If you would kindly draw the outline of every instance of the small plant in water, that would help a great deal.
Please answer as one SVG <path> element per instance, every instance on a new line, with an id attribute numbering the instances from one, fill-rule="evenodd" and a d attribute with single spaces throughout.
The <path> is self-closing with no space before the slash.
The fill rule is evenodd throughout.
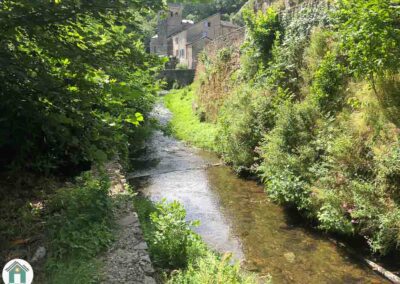
<path id="1" fill-rule="evenodd" d="M 202 243 L 199 236 L 190 229 L 199 225 L 199 221 L 186 222 L 186 212 L 182 205 L 176 201 L 169 203 L 164 200 L 156 205 L 157 210 L 150 215 L 151 222 L 154 228 L 150 241 L 151 242 L 150 247 L 154 260 L 159 266 L 170 269 L 183 268 L 187 266 L 191 255 L 195 255 L 193 250 L 200 247 Z"/>

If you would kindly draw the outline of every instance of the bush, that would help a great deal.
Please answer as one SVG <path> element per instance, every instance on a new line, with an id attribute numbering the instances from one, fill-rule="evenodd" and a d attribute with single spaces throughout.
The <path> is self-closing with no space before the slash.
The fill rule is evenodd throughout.
<path id="1" fill-rule="evenodd" d="M 229 253 L 222 256 L 208 249 L 201 239 L 199 235 L 192 231 L 193 227 L 198 225 L 198 221 L 189 222 L 185 220 L 186 212 L 182 205 L 176 201 L 168 204 L 164 199 L 162 202 L 154 204 L 148 199 L 135 197 L 135 208 L 137 208 L 142 228 L 143 228 L 145 238 L 149 246 L 150 254 L 153 262 L 158 269 L 166 270 L 172 274 L 166 276 L 166 283 L 175 283 L 179 284 L 188 283 L 256 283 L 256 279 L 254 275 L 244 272 L 240 269 L 239 264 L 232 265 L 230 260 L 231 256 Z"/>
<path id="2" fill-rule="evenodd" d="M 261 90 L 243 84 L 242 87 L 238 87 L 228 100 L 224 104 L 219 113 L 218 124 L 218 134 L 216 140 L 216 150 L 221 154 L 225 161 L 231 164 L 238 172 L 242 169 L 251 170 L 258 161 L 259 157 L 257 148 L 264 135 L 274 127 L 276 117 L 276 112 L 282 102 L 287 100 L 289 97 L 283 90 L 279 90 L 275 93 Z"/>
<path id="3" fill-rule="evenodd" d="M 281 106 L 277 119 L 275 128 L 271 132 L 267 134 L 261 145 L 261 153 L 263 160 L 259 170 L 261 176 L 265 182 L 267 192 L 276 200 L 283 203 L 294 205 L 301 210 L 309 210 L 311 203 L 311 191 L 310 184 L 312 177 L 311 168 L 318 157 L 318 150 L 312 144 L 316 137 L 317 133 L 317 120 L 320 115 L 318 109 L 314 105 L 305 103 L 301 104 L 295 104 L 288 102 Z"/>
<path id="4" fill-rule="evenodd" d="M 346 70 L 341 64 L 336 61 L 336 57 L 333 53 L 328 52 L 320 64 L 319 68 L 315 72 L 311 89 L 312 94 L 313 98 L 321 109 L 326 112 L 334 113 L 342 108 L 344 103 L 344 97 L 342 93 L 345 78 L 346 74 Z"/>
<path id="5" fill-rule="evenodd" d="M 243 11 L 243 17 L 245 22 L 248 29 L 249 35 L 248 41 L 246 45 L 252 45 L 256 47 L 260 53 L 265 64 L 270 57 L 271 53 L 272 47 L 277 36 L 281 30 L 281 24 L 279 20 L 279 16 L 277 11 L 271 7 L 264 14 L 261 10 L 255 14 L 254 12 L 249 9 Z"/>
<path id="6" fill-rule="evenodd" d="M 254 109 L 252 105 L 252 101 L 254 98 L 248 90 L 239 90 L 225 104 L 220 111 L 218 122 L 218 134 L 216 140 L 216 145 L 217 151 L 221 154 L 225 161 L 232 164 L 234 168 L 238 170 L 243 167 L 249 169 L 255 162 L 256 152 L 255 154 L 255 149 L 261 137 L 261 133 L 257 129 L 255 118 Z"/>
<path id="7" fill-rule="evenodd" d="M 341 43 L 342 51 L 348 58 L 350 68 L 358 77 L 369 79 L 375 85 L 375 76 L 382 76 L 386 71 L 398 73 L 400 64 L 400 49 L 399 44 L 400 32 L 397 27 L 398 23 L 398 13 L 392 0 L 356 0 L 352 1 L 346 0 L 342 0 L 338 2 L 338 8 L 335 14 Z"/>
<path id="8" fill-rule="evenodd" d="M 206 256 L 199 259 L 189 266 L 188 270 L 182 271 L 178 271 L 174 273 L 167 283 L 170 284 L 188 284 L 197 283 L 220 284 L 230 283 L 235 284 L 241 283 L 244 284 L 249 284 L 258 283 L 257 278 L 253 275 L 242 272 L 238 264 L 234 265 L 230 265 L 230 254 L 226 254 L 221 257 L 211 253 L 207 253 Z M 263 283 L 269 283 L 269 280 L 268 280 Z"/>
<path id="9" fill-rule="evenodd" d="M 199 258 L 199 252 L 202 245 L 199 236 L 192 231 L 192 228 L 199 225 L 198 221 L 186 222 L 186 210 L 176 201 L 168 203 L 164 200 L 156 205 L 156 211 L 150 214 L 150 218 L 153 229 L 153 231 L 149 238 L 150 252 L 156 265 L 164 268 L 171 269 L 186 268 L 191 259 L 195 256 Z"/>

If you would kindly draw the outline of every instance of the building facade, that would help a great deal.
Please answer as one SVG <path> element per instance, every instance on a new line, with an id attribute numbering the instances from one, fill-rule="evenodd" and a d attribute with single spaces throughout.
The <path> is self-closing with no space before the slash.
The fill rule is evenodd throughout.
<path id="1" fill-rule="evenodd" d="M 169 4 L 169 12 L 159 14 L 159 19 L 157 35 L 152 38 L 150 45 L 151 53 L 170 57 L 171 58 L 177 58 L 178 63 L 185 65 L 189 69 L 195 69 L 197 64 L 197 58 L 199 54 L 209 42 L 221 36 L 226 35 L 239 28 L 239 27 L 230 22 L 222 21 L 221 14 L 217 13 L 197 23 L 185 20 L 182 17 L 183 6 L 176 4 Z"/>

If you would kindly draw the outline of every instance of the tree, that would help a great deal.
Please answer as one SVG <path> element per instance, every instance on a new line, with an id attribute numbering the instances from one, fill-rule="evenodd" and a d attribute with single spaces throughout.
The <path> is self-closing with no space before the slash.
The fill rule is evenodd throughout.
<path id="1" fill-rule="evenodd" d="M 340 0 L 337 11 L 335 14 L 337 22 L 342 50 L 349 60 L 350 66 L 355 75 L 361 77 L 366 77 L 371 80 L 373 85 L 376 76 L 381 76 L 388 72 L 397 73 L 400 69 L 400 13 L 398 4 L 400 3 L 398 0 Z"/>
<path id="2" fill-rule="evenodd" d="M 135 143 L 135 133 L 143 115 L 150 110 L 155 85 L 154 73 L 161 64 L 160 60 L 145 53 L 142 41 L 141 22 L 137 19 L 143 19 L 150 13 L 163 8 L 163 1 L 145 0 L 94 1 L 84 0 L 56 0 L 52 1 L 2 0 L 0 6 L 0 79 L 2 83 L 0 87 L 0 165 L 4 167 L 22 168 L 43 172 L 47 172 L 85 162 L 102 161 L 122 150 L 126 151 L 130 144 Z"/>

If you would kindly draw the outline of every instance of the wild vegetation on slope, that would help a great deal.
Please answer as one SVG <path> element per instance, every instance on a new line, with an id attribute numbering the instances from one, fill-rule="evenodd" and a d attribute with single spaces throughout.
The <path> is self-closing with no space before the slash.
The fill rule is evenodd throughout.
<path id="1" fill-rule="evenodd" d="M 254 171 L 264 180 L 267 193 L 276 201 L 297 207 L 307 217 L 318 222 L 320 229 L 347 235 L 360 235 L 366 238 L 373 251 L 384 255 L 400 247 L 400 211 L 399 186 L 400 176 L 399 113 L 400 107 L 398 95 L 400 90 L 399 70 L 400 62 L 399 2 L 391 0 L 358 0 L 352 1 L 340 0 L 335 2 L 314 1 L 300 9 L 285 11 L 274 5 L 264 13 L 248 10 L 243 13 L 248 31 L 247 39 L 240 49 L 241 56 L 239 63 L 236 56 L 229 56 L 239 50 L 227 48 L 203 55 L 201 68 L 204 74 L 197 77 L 197 101 L 206 118 L 216 122 L 218 128 L 216 146 L 221 155 L 237 169 Z M 224 88 L 218 88 L 219 94 L 203 91 L 216 84 L 231 86 L 228 92 L 224 92 Z M 226 66 L 238 66 L 225 80 L 221 80 L 220 72 L 225 72 Z"/>

